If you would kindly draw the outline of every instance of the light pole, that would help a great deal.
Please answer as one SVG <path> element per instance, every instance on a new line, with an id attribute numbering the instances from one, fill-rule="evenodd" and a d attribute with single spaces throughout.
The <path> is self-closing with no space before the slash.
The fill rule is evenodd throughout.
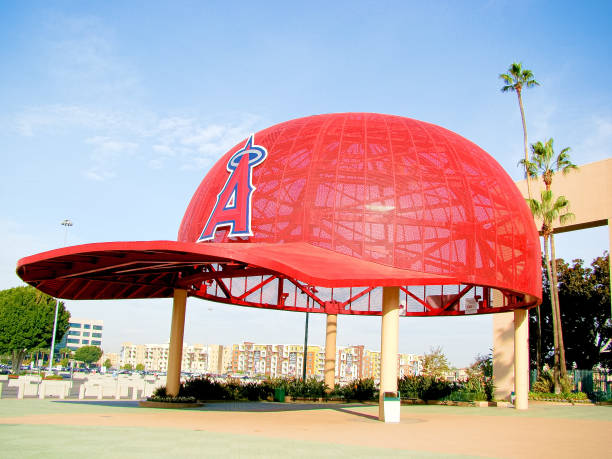
<path id="1" fill-rule="evenodd" d="M 51 346 L 49 360 L 49 372 L 52 373 L 53 361 L 54 350 L 55 344 L 55 337 L 57 328 L 57 324 L 59 304 L 59 300 L 60 299 L 56 298 L 55 312 L 53 329 Z M 68 227 L 73 226 L 72 220 L 66 219 L 61 222 L 61 225 L 65 227 L 64 247 L 67 242 L 67 235 Z"/>

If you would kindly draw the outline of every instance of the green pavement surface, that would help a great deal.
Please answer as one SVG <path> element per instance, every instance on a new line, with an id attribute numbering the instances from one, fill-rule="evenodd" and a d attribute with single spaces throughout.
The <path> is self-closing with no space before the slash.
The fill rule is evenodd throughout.
<path id="1" fill-rule="evenodd" d="M 323 442 L 266 437 L 251 435 L 209 432 L 204 430 L 174 429 L 147 427 L 119 427 L 40 425 L 15 424 L 0 424 L 0 456 L 25 458 L 34 457 L 63 458 L 78 455 L 110 457 L 153 458 L 175 456 L 184 458 L 199 457 L 259 458 L 328 457 L 342 458 L 351 457 L 472 457 L 459 455 L 443 455 L 431 452 L 357 446 Z M 538 405 L 522 412 L 507 408 L 480 408 L 435 406 L 402 406 L 403 416 L 441 413 L 451 416 L 499 416 L 586 419 L 597 421 L 612 421 L 612 407 L 588 406 L 560 406 Z M 146 412 L 163 411 L 158 409 L 139 408 L 135 402 L 98 401 L 8 400 L 0 400 L 0 418 L 50 414 L 82 414 L 129 413 L 139 409 Z M 352 410 L 356 413 L 374 415 L 377 411 L 377 406 L 349 405 L 332 406 L 315 404 L 309 405 L 240 402 L 208 404 L 197 411 L 243 411 L 247 412 L 310 409 L 333 409 Z"/>
<path id="2" fill-rule="evenodd" d="M 399 457 L 403 458 L 424 457 L 472 457 L 468 456 L 435 454 L 430 452 L 375 448 L 286 439 L 268 438 L 254 436 L 173 429 L 102 427 L 76 427 L 17 425 L 2 425 L 0 429 L 0 442 L 4 457 L 38 458 L 43 457 L 62 458 L 78 456 L 95 457 L 165 458 L 171 456 L 186 458 L 206 457 L 233 458 L 310 458 Z"/>
<path id="3" fill-rule="evenodd" d="M 433 414 L 440 413 L 452 416 L 500 416 L 546 418 L 575 419 L 587 419 L 599 421 L 612 421 L 612 406 L 577 405 L 573 406 L 534 404 L 527 411 L 518 411 L 512 408 L 503 408 L 489 407 L 485 408 L 432 405 L 410 405 L 401 407 L 401 412 L 405 415 Z M 12 417 L 42 414 L 66 414 L 118 412 L 130 413 L 134 410 L 145 411 L 160 411 L 153 408 L 140 408 L 137 401 L 113 401 L 109 400 L 101 401 L 69 401 L 29 399 L 18 400 L 12 399 L 1 399 L 0 404 L 0 417 Z M 257 412 L 276 411 L 321 410 L 351 410 L 366 414 L 378 415 L 378 406 L 374 405 L 348 404 L 305 404 L 258 402 L 229 402 L 227 403 L 209 403 L 200 408 L 189 409 L 197 411 L 234 411 Z"/>

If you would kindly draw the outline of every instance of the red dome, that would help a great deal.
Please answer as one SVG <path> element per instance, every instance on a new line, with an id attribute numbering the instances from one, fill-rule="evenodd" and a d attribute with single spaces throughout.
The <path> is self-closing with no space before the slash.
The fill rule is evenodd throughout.
<path id="1" fill-rule="evenodd" d="M 358 259 L 401 269 L 451 277 L 457 282 L 493 286 L 541 297 L 540 254 L 538 235 L 531 214 L 514 182 L 496 161 L 477 145 L 450 131 L 435 125 L 403 117 L 368 113 L 346 113 L 312 116 L 282 123 L 255 133 L 254 143 L 267 149 L 267 159 L 253 169 L 252 222 L 252 237 L 228 238 L 229 227 L 218 227 L 213 243 L 264 243 L 283 244 L 300 242 Z M 186 211 L 179 232 L 178 241 L 197 242 L 228 177 L 226 166 L 230 157 L 244 146 L 244 141 L 234 147 L 213 166 L 196 191 Z"/>

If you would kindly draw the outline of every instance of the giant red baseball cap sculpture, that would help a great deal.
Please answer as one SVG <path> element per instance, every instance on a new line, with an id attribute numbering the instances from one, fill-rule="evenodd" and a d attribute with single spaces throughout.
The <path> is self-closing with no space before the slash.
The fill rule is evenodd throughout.
<path id="1" fill-rule="evenodd" d="M 314 116 L 288 121 L 263 130 L 238 143 L 215 164 L 198 187 L 184 215 L 176 241 L 116 242 L 87 244 L 53 250 L 20 259 L 16 271 L 24 281 L 53 296 L 70 299 L 172 298 L 174 289 L 186 290 L 188 295 L 234 305 L 335 314 L 381 315 L 382 287 L 400 288 L 401 316 L 432 316 L 498 312 L 535 306 L 541 299 L 541 263 L 538 234 L 529 210 L 513 181 L 495 160 L 475 144 L 442 127 L 404 117 L 366 113 L 345 113 Z M 497 290 L 500 300 L 492 301 L 492 290 Z"/>

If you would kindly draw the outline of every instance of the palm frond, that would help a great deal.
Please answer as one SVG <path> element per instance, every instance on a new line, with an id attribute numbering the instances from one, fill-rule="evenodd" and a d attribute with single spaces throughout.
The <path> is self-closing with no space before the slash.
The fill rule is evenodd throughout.
<path id="1" fill-rule="evenodd" d="M 574 220 L 575 218 L 575 214 L 571 213 L 568 212 L 559 216 L 559 220 L 562 225 L 564 225 Z"/>

